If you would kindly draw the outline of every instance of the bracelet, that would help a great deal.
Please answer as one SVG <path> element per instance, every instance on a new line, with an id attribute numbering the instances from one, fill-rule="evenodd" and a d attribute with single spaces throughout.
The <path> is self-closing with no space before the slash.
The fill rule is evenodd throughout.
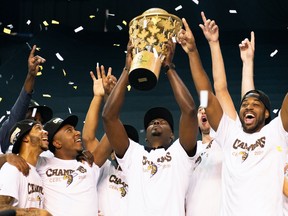
<path id="1" fill-rule="evenodd" d="M 164 67 L 164 72 L 167 73 L 168 71 L 168 70 L 172 69 L 173 70 L 177 69 L 176 68 L 175 64 L 171 63 L 165 66 Z"/>

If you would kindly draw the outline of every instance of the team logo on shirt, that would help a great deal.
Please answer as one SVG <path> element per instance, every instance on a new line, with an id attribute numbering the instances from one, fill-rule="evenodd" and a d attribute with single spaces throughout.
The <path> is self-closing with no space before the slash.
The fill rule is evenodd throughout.
<path id="1" fill-rule="evenodd" d="M 127 193 L 128 189 L 128 184 L 121 179 L 122 178 L 115 176 L 117 175 L 112 174 L 109 179 L 109 182 L 113 183 L 117 185 L 118 185 L 122 186 L 118 188 L 120 189 L 117 190 L 119 190 L 122 197 L 125 197 Z"/>
<path id="2" fill-rule="evenodd" d="M 172 155 L 171 157 L 170 152 L 167 152 L 165 156 L 160 156 L 162 157 L 157 158 L 157 164 L 152 161 L 148 160 L 149 159 L 145 156 L 144 155 L 142 160 L 143 168 L 144 172 L 150 172 L 150 177 L 152 177 L 158 172 L 160 165 L 163 168 L 170 167 L 170 164 L 168 164 L 172 159 Z"/>
<path id="3" fill-rule="evenodd" d="M 258 150 L 260 149 L 258 148 L 263 149 L 265 146 L 266 137 L 262 137 L 258 139 L 257 139 L 255 143 L 249 144 L 238 139 L 235 140 L 233 146 L 234 149 L 239 149 L 242 151 L 235 153 L 232 154 L 235 156 L 241 156 L 242 162 L 244 162 L 248 157 L 250 153 L 254 151 L 256 156 L 257 155 L 263 154 L 261 153 L 263 152 Z"/>
<path id="4" fill-rule="evenodd" d="M 194 170 L 199 166 L 202 161 L 202 158 L 206 157 L 204 156 L 208 157 L 208 149 L 210 149 L 212 145 L 213 140 L 211 140 L 205 149 L 206 150 L 200 153 L 200 154 L 195 161 L 195 165 Z"/>

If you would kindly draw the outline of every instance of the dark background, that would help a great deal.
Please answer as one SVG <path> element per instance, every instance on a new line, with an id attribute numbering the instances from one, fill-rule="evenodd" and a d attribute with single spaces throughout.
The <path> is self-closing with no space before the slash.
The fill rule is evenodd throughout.
<path id="1" fill-rule="evenodd" d="M 249 37 L 252 29 L 256 36 L 255 71 L 255 83 L 256 87 L 266 92 L 270 97 L 273 109 L 279 109 L 287 89 L 288 73 L 288 0 L 282 0 L 200 0 L 198 5 L 191 0 L 105 0 L 9 0 L 0 0 L 0 95 L 2 99 L 0 103 L 0 117 L 4 116 L 1 123 L 8 117 L 7 113 L 13 105 L 21 89 L 27 73 L 27 61 L 29 50 L 27 43 L 31 46 L 35 44 L 42 49 L 37 53 L 47 60 L 43 67 L 42 76 L 36 77 L 35 91 L 33 97 L 37 102 L 53 108 L 55 116 L 66 117 L 70 112 L 79 116 L 80 120 L 77 129 L 82 129 L 86 113 L 93 95 L 92 88 L 92 82 L 89 75 L 90 70 L 94 70 L 97 63 L 112 67 L 114 75 L 118 78 L 124 66 L 126 45 L 128 41 L 128 25 L 130 20 L 139 15 L 149 8 L 158 7 L 181 18 L 185 17 L 195 35 L 199 51 L 206 71 L 211 78 L 211 59 L 208 45 L 198 25 L 201 21 L 200 11 L 204 11 L 208 18 L 215 19 L 220 29 L 220 38 L 230 92 L 237 108 L 239 107 L 241 80 L 241 62 L 238 45 L 244 38 Z M 144 139 L 143 123 L 142 119 L 146 110 L 154 106 L 164 106 L 170 109 L 174 115 L 176 137 L 178 134 L 178 125 L 179 111 L 165 74 L 161 74 L 156 88 L 147 92 L 141 92 L 133 89 L 127 94 L 121 117 L 125 123 L 133 125 L 138 129 L 142 144 Z M 199 103 L 190 74 L 188 59 L 182 48 L 178 45 L 174 59 L 179 74 L 189 88 L 197 103 Z M 4 34 L 2 30 L 12 23 L 12 35 Z M 97 135 L 98 139 L 104 133 L 101 121 Z M 55 53 L 60 53 L 64 60 L 59 62 Z M 85 29 L 77 33 L 73 30 L 81 26 Z M 269 55 L 277 49 L 278 53 L 273 58 Z M 50 24 L 52 20 L 59 21 L 59 25 Z M 47 21 L 50 25 L 46 28 L 42 21 Z M 236 10 L 237 14 L 231 14 L 228 10 Z M 43 94 L 51 94 L 51 98 L 43 97 Z M 31 24 L 27 26 L 26 21 L 31 19 Z M 183 9 L 175 10 L 180 4 Z M 123 21 L 127 21 L 127 25 L 123 25 Z M 74 81 L 74 86 L 68 83 Z M 96 16 L 91 20 L 90 15 Z M 63 69 L 67 75 L 63 76 Z"/>

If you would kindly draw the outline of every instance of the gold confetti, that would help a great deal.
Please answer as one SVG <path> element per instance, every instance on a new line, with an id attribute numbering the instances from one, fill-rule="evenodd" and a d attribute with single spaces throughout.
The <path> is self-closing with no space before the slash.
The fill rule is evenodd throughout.
<path id="1" fill-rule="evenodd" d="M 282 152 L 283 151 L 282 146 L 276 146 L 277 151 Z"/>
<path id="2" fill-rule="evenodd" d="M 53 19 L 51 23 L 54 24 L 59 24 L 59 21 L 54 20 Z"/>
<path id="3" fill-rule="evenodd" d="M 4 27 L 3 32 L 7 34 L 11 34 L 11 30 L 7 28 L 5 28 Z"/>
<path id="4" fill-rule="evenodd" d="M 62 69 L 64 77 L 65 76 L 67 75 L 67 74 L 65 70 L 63 69 Z"/>
<path id="5" fill-rule="evenodd" d="M 39 51 L 42 49 L 40 47 L 36 47 L 36 50 Z"/>
<path id="6" fill-rule="evenodd" d="M 95 15 L 90 15 L 89 18 L 91 19 L 95 18 Z"/>
<path id="7" fill-rule="evenodd" d="M 0 102 L 1 102 L 3 98 L 1 96 L 0 98 Z"/>
<path id="8" fill-rule="evenodd" d="M 43 66 L 39 65 L 40 70 L 43 70 Z"/>
<path id="9" fill-rule="evenodd" d="M 47 26 L 45 27 L 49 26 L 48 22 L 47 21 L 43 21 L 44 26 Z"/>
<path id="10" fill-rule="evenodd" d="M 120 44 L 113 44 L 113 46 L 118 46 L 119 48 Z"/>
<path id="11" fill-rule="evenodd" d="M 127 23 L 125 20 L 124 20 L 123 19 L 122 24 L 124 24 L 126 27 Z"/>
<path id="12" fill-rule="evenodd" d="M 74 89 L 77 90 L 78 86 L 73 86 Z"/>
<path id="13" fill-rule="evenodd" d="M 131 85 L 128 85 L 127 88 L 128 91 L 132 90 L 131 89 Z"/>
<path id="14" fill-rule="evenodd" d="M 41 73 L 43 72 L 39 71 L 36 76 L 41 76 L 43 74 Z"/>

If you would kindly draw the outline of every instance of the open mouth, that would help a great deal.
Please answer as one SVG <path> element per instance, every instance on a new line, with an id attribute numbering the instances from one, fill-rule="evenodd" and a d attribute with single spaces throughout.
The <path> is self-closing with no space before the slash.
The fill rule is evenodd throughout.
<path id="1" fill-rule="evenodd" d="M 202 116 L 201 119 L 202 123 L 208 122 L 207 121 L 207 120 L 206 116 Z"/>

